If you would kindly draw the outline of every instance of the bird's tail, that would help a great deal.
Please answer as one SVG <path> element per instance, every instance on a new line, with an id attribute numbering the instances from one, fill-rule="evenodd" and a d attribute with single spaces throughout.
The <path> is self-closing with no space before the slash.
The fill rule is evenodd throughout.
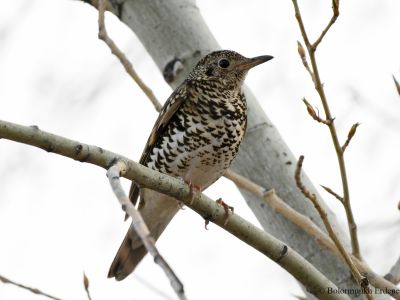
<path id="1" fill-rule="evenodd" d="M 145 222 L 152 236 L 156 241 L 179 209 L 178 203 L 175 199 L 150 190 L 146 190 L 145 197 L 145 205 L 138 211 L 140 211 Z M 124 279 L 132 272 L 147 253 L 147 251 L 140 238 L 131 225 L 110 267 L 108 275 L 109 278 L 115 277 L 115 279 L 119 281 Z"/>

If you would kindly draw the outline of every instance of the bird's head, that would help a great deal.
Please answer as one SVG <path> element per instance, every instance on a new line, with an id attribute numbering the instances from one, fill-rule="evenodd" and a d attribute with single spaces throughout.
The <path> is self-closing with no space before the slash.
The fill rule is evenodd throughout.
<path id="1" fill-rule="evenodd" d="M 248 71 L 252 68 L 256 66 L 272 59 L 273 57 L 269 55 L 260 56 L 252 58 L 247 58 L 234 51 L 226 50 L 222 50 L 210 53 L 201 59 L 194 68 L 190 75 L 190 78 L 200 80 L 205 80 L 220 81 L 225 86 L 229 88 L 239 87 L 240 88 Z"/>

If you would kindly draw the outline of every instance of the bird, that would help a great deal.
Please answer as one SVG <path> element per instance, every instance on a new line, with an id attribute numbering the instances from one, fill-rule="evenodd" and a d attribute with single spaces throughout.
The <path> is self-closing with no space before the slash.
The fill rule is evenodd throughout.
<path id="1" fill-rule="evenodd" d="M 228 50 L 218 50 L 205 55 L 195 66 L 184 81 L 175 89 L 163 106 L 161 110 L 142 153 L 139 163 L 149 168 L 181 179 L 190 185 L 191 191 L 201 192 L 212 184 L 224 174 L 237 154 L 245 133 L 247 125 L 247 106 L 245 97 L 242 91 L 243 82 L 249 70 L 254 67 L 272 59 L 271 55 L 266 55 L 248 58 L 234 51 Z M 179 201 L 171 197 L 149 189 L 141 189 L 137 184 L 133 182 L 130 189 L 129 196 L 131 202 L 136 205 L 139 197 L 138 209 L 150 231 L 152 237 L 157 240 L 175 215 L 182 206 Z M 108 278 L 114 278 L 118 281 L 125 279 L 136 267 L 148 252 L 131 225 L 109 269 Z"/>

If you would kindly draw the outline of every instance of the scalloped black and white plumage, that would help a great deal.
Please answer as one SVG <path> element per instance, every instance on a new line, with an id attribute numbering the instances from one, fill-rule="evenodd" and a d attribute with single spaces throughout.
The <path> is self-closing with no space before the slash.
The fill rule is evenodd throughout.
<path id="1" fill-rule="evenodd" d="M 261 56 L 253 58 L 247 58 L 233 51 L 222 50 L 210 53 L 200 60 L 182 84 L 171 94 L 162 109 L 147 142 L 140 160 L 141 164 L 160 172 L 181 178 L 186 182 L 204 190 L 221 177 L 236 155 L 246 130 L 247 118 L 246 100 L 241 90 L 242 85 L 248 70 L 255 66 L 272 59 L 272 56 Z M 135 205 L 140 195 L 140 200 L 138 208 L 154 239 L 157 240 L 171 220 L 180 208 L 178 200 L 148 189 L 141 189 L 133 182 L 128 196 Z M 132 272 L 147 252 L 136 232 L 131 226 L 110 268 L 108 277 L 114 277 L 118 280 L 122 280 Z"/>

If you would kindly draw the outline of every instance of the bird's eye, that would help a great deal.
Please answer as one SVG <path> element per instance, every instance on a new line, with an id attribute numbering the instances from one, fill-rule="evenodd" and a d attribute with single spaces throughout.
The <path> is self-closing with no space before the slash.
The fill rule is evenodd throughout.
<path id="1" fill-rule="evenodd" d="M 220 59 L 218 63 L 219 67 L 224 68 L 228 68 L 230 64 L 230 62 L 226 59 Z"/>

